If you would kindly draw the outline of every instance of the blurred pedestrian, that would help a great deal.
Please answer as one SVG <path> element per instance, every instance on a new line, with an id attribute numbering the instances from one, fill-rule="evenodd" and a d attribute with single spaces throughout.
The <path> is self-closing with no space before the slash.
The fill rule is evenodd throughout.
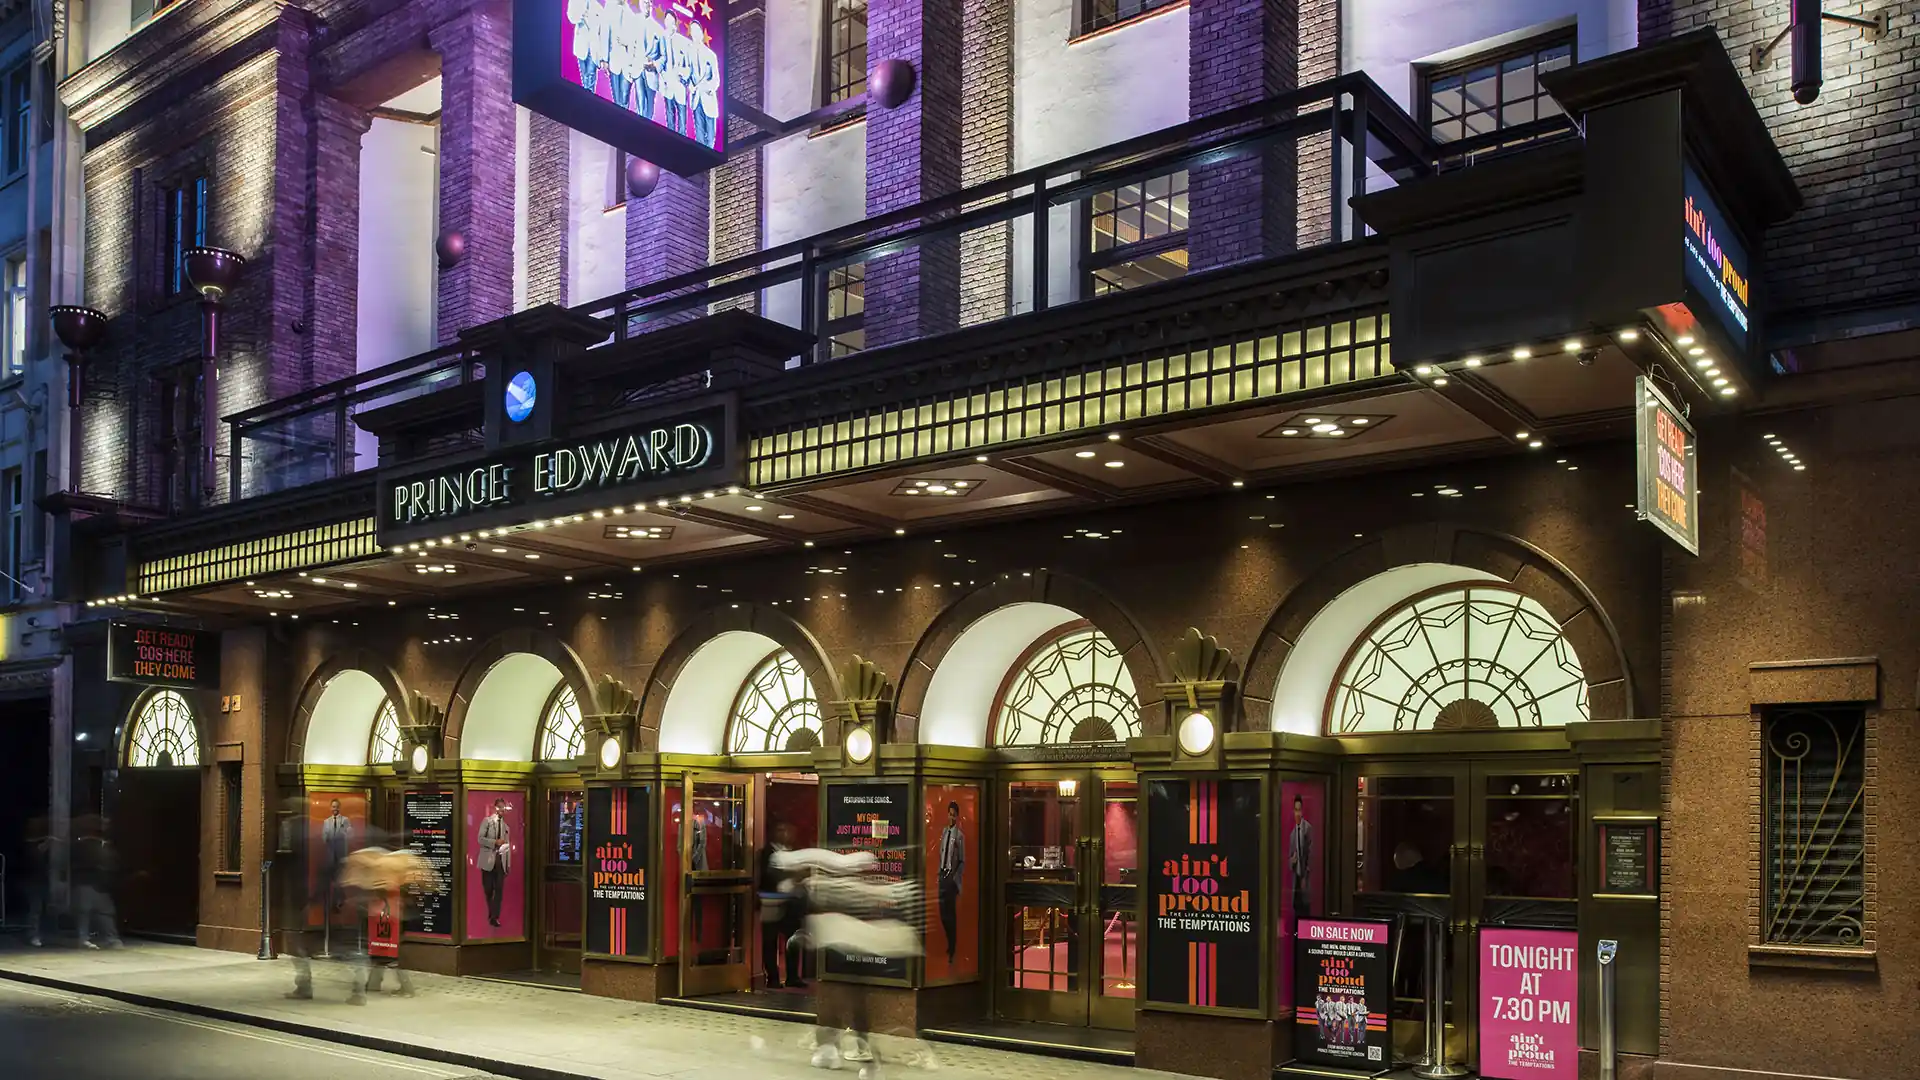
<path id="1" fill-rule="evenodd" d="M 117 928 L 117 915 L 112 891 L 117 861 L 108 833 L 108 823 L 105 818 L 89 816 L 80 821 L 73 850 L 72 873 L 76 919 L 77 942 L 81 948 L 97 949 L 102 946 L 93 940 L 96 925 L 107 948 L 117 948 L 122 945 Z"/>
<path id="2" fill-rule="evenodd" d="M 800 940 L 804 907 L 797 880 L 774 865 L 774 857 L 791 850 L 792 831 L 786 823 L 775 825 L 772 838 L 760 853 L 758 886 L 762 941 L 762 965 L 767 988 L 773 990 L 783 987 L 780 962 L 783 952 L 781 945 L 785 941 L 785 988 L 803 988 Z"/>
<path id="3" fill-rule="evenodd" d="M 358 912 L 368 930 L 368 948 L 357 953 L 354 989 L 349 1004 L 364 1004 L 366 993 L 380 991 L 385 971 L 392 970 L 397 977 L 399 996 L 413 996 L 414 990 L 410 975 L 398 962 L 398 944 L 403 918 L 403 895 L 407 889 L 431 884 L 431 871 L 423 859 L 409 849 L 390 850 L 369 845 L 347 857 L 339 883 L 348 897 L 349 909 Z"/>
<path id="4" fill-rule="evenodd" d="M 920 954 L 920 933 L 916 926 L 902 917 L 917 907 L 917 894 L 912 884 L 894 881 L 875 873 L 876 859 L 872 852 L 841 854 L 820 848 L 775 853 L 770 861 L 780 870 L 801 876 L 807 910 L 804 933 L 809 947 L 834 951 L 849 957 L 904 958 Z M 837 1069 L 843 1060 L 858 1063 L 860 1080 L 874 1080 L 879 1074 L 880 1054 L 871 1034 L 868 985 L 848 982 L 837 987 L 845 993 L 847 1033 L 852 1036 L 852 1045 L 842 1054 L 840 1029 L 822 1024 L 816 1028 L 811 1064 L 816 1068 Z"/>
<path id="5" fill-rule="evenodd" d="M 42 931 L 53 886 L 53 873 L 56 840 L 46 817 L 38 816 L 30 821 L 26 836 L 28 861 L 26 885 L 28 904 L 27 928 L 29 945 L 37 948 L 43 945 Z"/>

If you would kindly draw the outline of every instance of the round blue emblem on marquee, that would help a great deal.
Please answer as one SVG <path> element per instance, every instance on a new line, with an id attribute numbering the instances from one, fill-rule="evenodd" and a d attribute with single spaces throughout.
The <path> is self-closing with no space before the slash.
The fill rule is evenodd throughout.
<path id="1" fill-rule="evenodd" d="M 505 391 L 505 411 L 510 420 L 517 423 L 525 420 L 533 411 L 537 396 L 535 380 L 528 371 L 520 371 L 510 378 Z"/>

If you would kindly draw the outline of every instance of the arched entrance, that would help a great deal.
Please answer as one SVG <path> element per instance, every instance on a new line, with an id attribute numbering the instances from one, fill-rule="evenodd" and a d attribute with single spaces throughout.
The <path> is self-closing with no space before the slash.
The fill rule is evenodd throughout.
<path id="1" fill-rule="evenodd" d="M 1579 931 L 1593 812 L 1588 790 L 1597 775 L 1576 753 L 1569 730 L 1593 726 L 1595 697 L 1610 703 L 1629 699 L 1606 617 L 1571 578 L 1523 572 L 1504 577 L 1474 566 L 1413 562 L 1353 581 L 1321 605 L 1296 632 L 1271 686 L 1269 721 L 1274 730 L 1330 738 L 1340 748 L 1330 791 L 1320 779 L 1288 780 L 1281 793 L 1283 936 L 1291 936 L 1294 919 L 1333 910 L 1364 918 L 1390 919 L 1402 928 L 1390 1028 L 1398 1056 L 1417 1057 L 1428 1019 L 1423 958 L 1432 939 L 1440 942 L 1445 993 L 1441 1014 L 1449 1060 L 1470 1065 L 1479 1060 L 1478 960 L 1483 928 Z"/>
<path id="2" fill-rule="evenodd" d="M 527 981 L 577 986 L 584 922 L 585 790 L 579 760 L 585 751 L 584 704 L 592 699 L 585 667 L 565 644 L 544 635 L 518 631 L 487 642 L 467 665 L 447 714 L 445 742 L 459 756 L 459 786 L 454 814 L 461 827 L 458 938 L 465 946 L 486 948 L 490 958 L 464 965 Z"/>
<path id="3" fill-rule="evenodd" d="M 665 901 L 666 952 L 679 957 L 679 996 L 710 998 L 751 994 L 753 1008 L 811 1016 L 809 957 L 788 942 L 781 925 L 761 920 L 757 883 L 768 845 L 777 840 L 795 848 L 819 845 L 819 792 L 812 754 L 829 737 L 822 692 L 833 693 L 830 670 L 806 630 L 774 611 L 728 611 L 690 629 L 663 657 L 643 706 L 643 722 L 657 725 L 659 748 L 666 760 L 685 762 L 680 781 L 665 786 L 662 826 L 667 891 Z"/>
<path id="4" fill-rule="evenodd" d="M 112 822 L 85 818 L 75 823 L 73 856 L 74 898 L 82 939 L 91 931 L 102 942 L 114 935 L 112 897 L 117 897 L 120 923 L 128 932 L 190 939 L 196 934 L 201 863 L 201 828 L 205 753 L 201 727 L 189 692 L 155 687 L 136 699 L 125 728 L 116 804 Z M 219 762 L 213 769 L 212 801 L 220 828 L 212 854 L 217 869 L 240 868 L 241 761 Z M 126 869 L 115 875 L 116 860 Z"/>
<path id="5" fill-rule="evenodd" d="M 982 915 L 987 947 L 982 975 L 991 982 L 994 1011 L 1000 1019 L 1126 1030 L 1133 1027 L 1138 968 L 1137 892 L 1139 884 L 1138 790 L 1125 741 L 1165 725 L 1141 698 L 1162 680 L 1132 622 L 1094 590 L 1056 578 L 1028 596 L 977 594 L 954 609 L 968 618 L 960 627 L 937 625 L 928 637 L 949 643 L 935 656 L 916 660 L 932 667 L 921 694 L 902 703 L 914 713 L 921 743 L 990 749 L 994 775 L 986 793 L 982 863 L 974 890 L 989 901 L 970 898 L 964 881 L 939 909 L 945 937 Z M 931 804 L 964 805 L 965 790 L 955 798 L 928 796 Z"/>
<path id="6" fill-rule="evenodd" d="M 322 947 L 356 931 L 353 915 L 337 882 L 341 867 L 352 852 L 367 845 L 394 846 L 400 842 L 399 786 L 389 765 L 402 755 L 396 695 L 400 692 L 398 679 L 375 658 L 364 654 L 346 654 L 322 665 L 309 679 L 294 715 L 292 749 L 297 756 L 304 793 L 300 808 L 304 836 L 303 859 L 286 869 L 302 879 L 306 930 L 322 930 Z"/>

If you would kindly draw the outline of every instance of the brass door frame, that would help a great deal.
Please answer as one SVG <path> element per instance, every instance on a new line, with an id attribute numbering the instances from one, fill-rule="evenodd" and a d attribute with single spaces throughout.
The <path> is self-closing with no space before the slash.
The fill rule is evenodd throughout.
<path id="1" fill-rule="evenodd" d="M 992 886 L 994 956 L 991 969 L 995 1015 L 1002 1019 L 1126 1030 L 1134 1029 L 1135 1000 L 1103 996 L 1104 932 L 1100 903 L 1105 851 L 1102 818 L 1095 808 L 1104 809 L 1108 784 L 1138 782 L 1131 769 L 1092 767 L 1017 766 L 1004 769 L 992 784 L 994 853 L 992 865 Z M 1014 987 L 1009 963 L 1014 939 L 1007 900 L 1012 822 L 1008 811 L 1011 788 L 1014 783 L 1076 782 L 1074 898 L 1071 919 L 1080 943 L 1076 991 L 1025 990 Z M 1136 884 L 1134 912 L 1138 928 L 1138 890 Z"/>
<path id="2" fill-rule="evenodd" d="M 1358 910 L 1359 777 L 1449 777 L 1453 782 L 1453 841 L 1449 849 L 1448 929 L 1452 948 L 1446 1017 L 1450 1030 L 1447 1045 L 1450 1055 L 1474 1068 L 1479 1060 L 1477 931 L 1488 898 L 1485 857 L 1488 776 L 1568 775 L 1575 778 L 1573 821 L 1581 822 L 1579 781 L 1583 774 L 1581 762 L 1570 752 L 1360 758 L 1343 761 L 1339 777 L 1339 890 L 1350 911 Z M 1401 948 L 1399 965 L 1424 965 L 1424 957 L 1416 949 Z M 1392 1046 L 1421 1045 L 1417 1035 L 1391 1030 Z M 1582 865 L 1583 830 L 1573 829 L 1575 871 Z"/>
<path id="3" fill-rule="evenodd" d="M 751 987 L 753 954 L 756 949 L 752 834 L 755 817 L 755 791 L 752 773 L 688 772 L 682 777 L 680 843 L 681 872 L 678 938 L 680 996 L 687 997 L 746 991 Z M 692 870 L 692 838 L 691 817 L 696 806 L 696 786 L 710 783 L 738 784 L 742 791 L 742 835 L 746 864 L 741 870 Z M 741 946 L 739 962 L 723 964 L 695 964 L 697 953 L 692 937 L 695 896 L 730 896 L 735 898 L 736 930 Z"/>

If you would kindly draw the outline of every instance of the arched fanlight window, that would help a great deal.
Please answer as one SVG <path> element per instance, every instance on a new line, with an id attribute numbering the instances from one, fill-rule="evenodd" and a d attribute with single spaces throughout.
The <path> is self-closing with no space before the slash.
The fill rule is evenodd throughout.
<path id="1" fill-rule="evenodd" d="M 1537 601 L 1507 588 L 1453 587 L 1421 597 L 1377 622 L 1353 648 L 1336 685 L 1326 725 L 1329 735 L 1446 730 L 1554 728 L 1589 719 L 1586 680 L 1577 656 L 1556 621 Z"/>
<path id="2" fill-rule="evenodd" d="M 999 706 L 994 738 L 998 746 L 1027 746 L 1074 742 L 1107 742 L 1124 740 L 1140 734 L 1138 697 L 1123 657 L 1103 633 L 1084 625 L 1057 634 L 1029 654 L 1010 682 Z"/>
<path id="3" fill-rule="evenodd" d="M 574 759 L 583 752 L 584 736 L 580 707 L 571 688 L 563 683 L 551 699 L 541 723 L 540 760 Z"/>
<path id="4" fill-rule="evenodd" d="M 821 746 L 821 709 L 805 671 L 789 650 L 776 650 L 752 670 L 736 698 L 728 723 L 727 747 L 729 753 L 798 752 Z"/>
<path id="5" fill-rule="evenodd" d="M 383 698 L 372 728 L 368 754 L 368 764 L 382 764 L 402 761 L 405 754 L 397 709 L 391 698 Z"/>
<path id="6" fill-rule="evenodd" d="M 128 741 L 127 764 L 131 767 L 197 766 L 200 762 L 200 746 L 191 708 L 183 696 L 171 690 L 160 690 L 150 695 L 141 706 Z"/>

